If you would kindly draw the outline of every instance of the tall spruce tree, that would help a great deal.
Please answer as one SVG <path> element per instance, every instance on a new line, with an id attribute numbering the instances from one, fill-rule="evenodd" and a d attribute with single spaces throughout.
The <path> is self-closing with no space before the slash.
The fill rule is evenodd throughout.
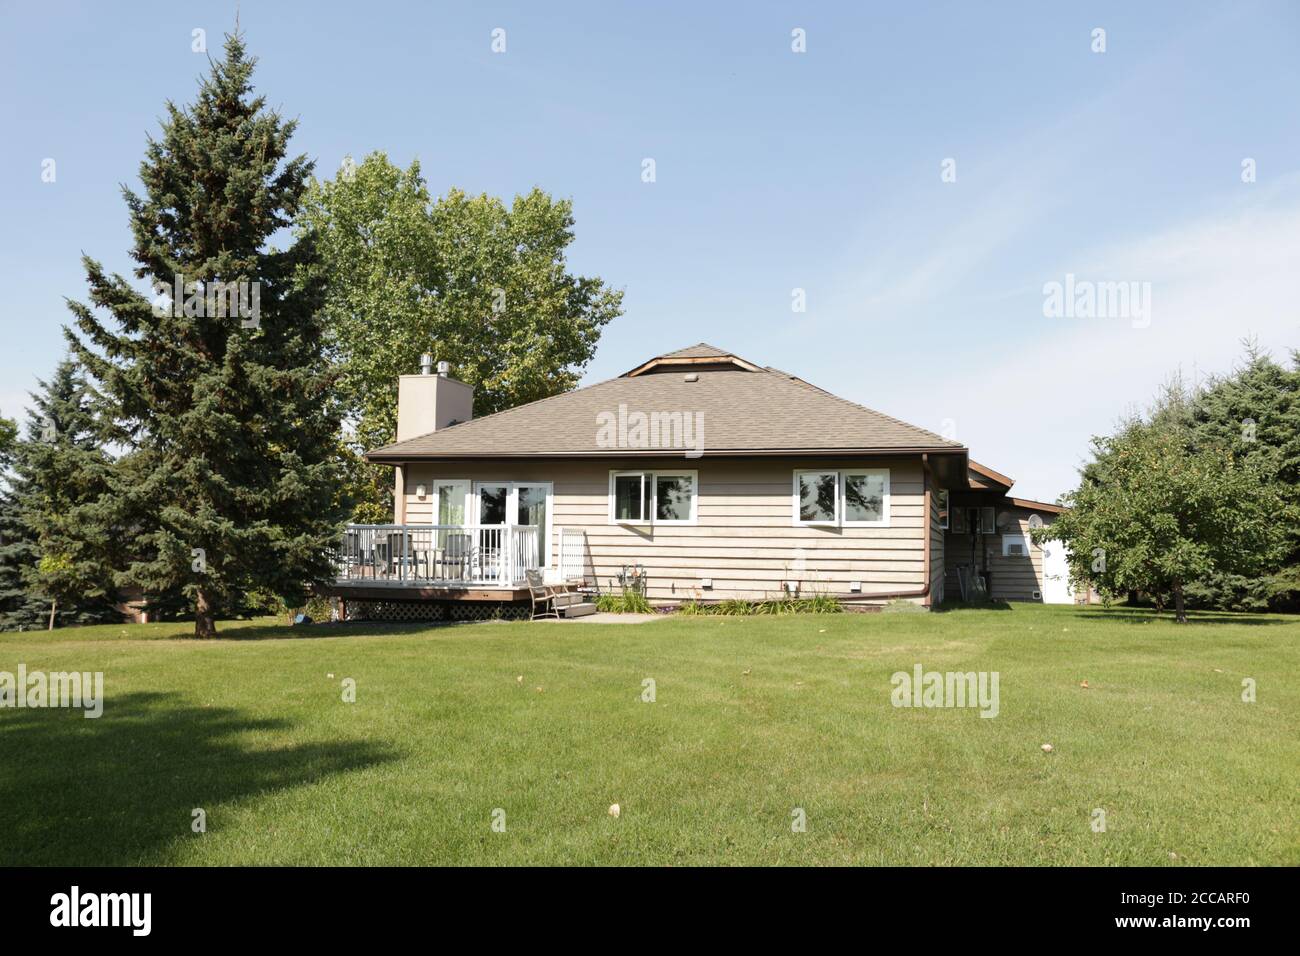
<path id="1" fill-rule="evenodd" d="M 44 607 L 48 625 L 100 623 L 119 619 L 114 571 L 114 553 L 119 537 L 113 528 L 95 520 L 95 510 L 107 492 L 111 461 L 103 446 L 102 430 L 92 408 L 84 377 L 73 361 L 61 361 L 49 381 L 40 381 L 40 391 L 33 393 L 24 440 L 18 449 L 15 470 L 15 504 L 28 549 L 22 570 L 29 606 L 34 600 Z"/>
<path id="2" fill-rule="evenodd" d="M 17 439 L 17 428 L 15 422 L 9 418 L 0 417 L 0 475 L 9 467 L 14 444 Z"/>
<path id="3" fill-rule="evenodd" d="M 1282 560 L 1259 575 L 1214 574 L 1188 590 L 1191 600 L 1198 605 L 1258 611 L 1270 607 L 1295 608 L 1300 600 L 1300 352 L 1292 352 L 1290 369 L 1273 360 L 1252 341 L 1245 342 L 1245 361 L 1229 375 L 1213 379 L 1197 394 L 1190 407 L 1188 427 L 1196 444 L 1226 447 L 1260 467 L 1287 506 L 1275 518 L 1285 532 L 1286 540 Z M 1252 542 L 1242 541 L 1242 548 L 1252 548 Z"/>
<path id="4" fill-rule="evenodd" d="M 29 629 L 39 623 L 44 603 L 31 593 L 23 575 L 24 568 L 34 565 L 36 560 L 34 543 L 30 534 L 22 523 L 19 512 L 19 494 L 13 486 L 15 479 L 11 476 L 7 485 L 0 492 L 0 631 Z"/>
<path id="5" fill-rule="evenodd" d="M 151 520 L 139 526 L 138 555 L 122 577 L 152 593 L 181 591 L 193 602 L 196 637 L 212 636 L 217 616 L 256 586 L 298 606 L 310 585 L 329 575 L 328 552 L 349 509 L 338 493 L 342 476 L 337 454 L 338 411 L 332 371 L 323 357 L 324 272 L 310 237 L 302 237 L 280 250 L 269 243 L 275 234 L 291 225 L 313 167 L 306 157 L 285 158 L 296 123 L 267 108 L 249 84 L 254 65 L 239 34 L 227 35 L 223 60 L 213 63 L 192 107 L 168 105 L 160 139 L 150 139 L 140 170 L 143 196 L 124 187 L 134 238 L 135 275 L 152 283 L 155 302 L 86 257 L 91 305 L 70 302 L 77 329 L 66 332 L 78 356 L 98 382 L 107 414 L 116 424 L 114 439 L 132 452 L 133 481 L 116 483 L 116 494 L 131 498 L 119 512 L 147 510 Z M 107 327 L 92 306 L 111 312 L 117 329 Z"/>
<path id="6" fill-rule="evenodd" d="M 35 549 L 31 534 L 20 519 L 20 504 L 23 481 L 12 469 L 21 447 L 17 427 L 11 419 L 0 419 L 0 471 L 2 478 L 0 485 L 0 630 L 18 630 L 34 626 L 40 621 L 42 602 L 31 593 L 23 575 L 24 568 L 35 565 Z"/>
<path id="7" fill-rule="evenodd" d="M 96 623 L 118 620 L 112 553 L 117 537 L 106 529 L 87 526 L 79 510 L 100 500 L 106 491 L 110 461 L 102 446 L 99 426 L 91 408 L 84 378 L 73 362 L 66 359 L 56 367 L 54 375 L 32 395 L 22 438 L 13 449 L 11 470 L 0 509 L 0 627 L 11 630 L 43 625 Z"/>

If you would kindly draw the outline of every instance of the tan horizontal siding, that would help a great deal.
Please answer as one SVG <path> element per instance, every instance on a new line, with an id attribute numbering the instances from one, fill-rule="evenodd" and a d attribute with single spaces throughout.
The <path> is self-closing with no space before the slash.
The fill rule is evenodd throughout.
<path id="1" fill-rule="evenodd" d="M 992 597 L 997 600 L 1041 600 L 1042 584 L 1042 551 L 1030 538 L 1029 519 L 1034 512 L 1020 508 L 999 508 L 998 515 L 1007 514 L 1011 520 L 1002 533 L 983 536 L 984 558 L 991 573 Z M 958 595 L 958 588 L 956 568 L 959 564 L 969 564 L 971 560 L 971 534 L 948 534 L 945 543 L 945 583 L 954 597 Z M 1023 534 L 1028 542 L 1029 556 L 1019 558 L 1002 555 L 1003 534 Z M 1044 522 L 1050 524 L 1052 515 L 1039 514 Z"/>
<path id="2" fill-rule="evenodd" d="M 850 582 L 861 582 L 863 594 L 922 587 L 927 577 L 924 552 L 928 521 L 924 511 L 924 479 L 918 460 L 817 462 L 800 459 L 711 460 L 706 457 L 656 468 L 661 473 L 698 472 L 697 524 L 642 526 L 609 524 L 609 470 L 638 470 L 645 463 L 565 460 L 548 462 L 489 461 L 447 470 L 421 462 L 404 468 L 406 516 L 411 524 L 432 520 L 432 495 L 421 501 L 413 494 L 420 483 L 430 490 L 435 479 L 551 481 L 554 489 L 553 527 L 578 528 L 586 534 L 587 574 L 606 590 L 625 564 L 644 566 L 652 599 L 772 597 L 780 593 L 782 581 L 798 581 L 802 593 L 848 592 Z M 890 527 L 831 528 L 792 525 L 793 472 L 800 468 L 848 469 L 889 467 L 891 482 Z M 712 578 L 713 589 L 702 591 L 701 579 Z M 552 534 L 552 554 L 558 554 L 558 532 Z"/>

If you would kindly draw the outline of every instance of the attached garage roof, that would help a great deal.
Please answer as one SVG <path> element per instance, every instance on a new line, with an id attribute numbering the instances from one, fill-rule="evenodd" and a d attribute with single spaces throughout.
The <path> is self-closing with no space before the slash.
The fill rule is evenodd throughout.
<path id="1" fill-rule="evenodd" d="M 619 377 L 379 448 L 366 455 L 369 460 L 391 462 L 435 458 L 497 457 L 626 457 L 640 454 L 681 457 L 681 446 L 643 449 L 602 441 L 602 422 L 626 420 L 635 413 L 667 415 L 682 413 L 701 423 L 704 454 L 895 453 L 965 453 L 964 445 L 839 397 L 780 370 L 764 367 L 704 343 L 651 359 Z"/>

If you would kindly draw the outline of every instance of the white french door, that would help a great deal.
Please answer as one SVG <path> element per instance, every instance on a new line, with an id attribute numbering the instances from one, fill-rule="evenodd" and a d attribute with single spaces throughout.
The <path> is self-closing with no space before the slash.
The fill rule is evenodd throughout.
<path id="1" fill-rule="evenodd" d="M 531 565 L 540 568 L 549 568 L 550 556 L 552 483 L 545 482 L 479 481 L 474 483 L 474 505 L 476 522 L 482 528 L 509 528 L 531 526 L 538 528 L 535 540 L 528 545 L 536 549 L 529 557 Z"/>

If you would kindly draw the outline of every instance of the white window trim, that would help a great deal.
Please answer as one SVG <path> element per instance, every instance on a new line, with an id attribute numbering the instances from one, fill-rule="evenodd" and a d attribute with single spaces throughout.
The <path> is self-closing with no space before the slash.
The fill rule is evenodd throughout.
<path id="1" fill-rule="evenodd" d="M 613 525 L 650 526 L 685 526 L 698 524 L 699 489 L 698 471 L 689 469 L 666 469 L 657 471 L 642 469 L 610 470 L 608 484 L 608 524 Z M 616 519 L 615 478 L 639 475 L 650 482 L 651 493 L 650 500 L 650 513 L 643 519 Z M 689 519 L 657 519 L 657 480 L 659 476 L 668 477 L 689 477 L 691 481 L 691 510 Z"/>
<path id="2" fill-rule="evenodd" d="M 807 468 L 793 470 L 791 493 L 792 503 L 792 525 L 796 527 L 827 527 L 832 528 L 855 527 L 890 527 L 892 513 L 891 472 L 889 468 Z M 884 490 L 882 503 L 883 517 L 874 521 L 847 520 L 846 476 L 882 474 L 884 478 Z M 804 475 L 819 475 L 836 474 L 836 513 L 834 519 L 801 520 L 800 515 L 800 497 L 799 478 Z"/>
<path id="3" fill-rule="evenodd" d="M 844 527 L 889 527 L 891 514 L 891 477 L 889 468 L 872 468 L 868 469 L 846 469 L 840 472 L 841 513 L 845 517 L 842 523 Z M 883 475 L 882 517 L 877 520 L 848 520 L 847 515 L 847 478 L 851 475 Z"/>
<path id="4" fill-rule="evenodd" d="M 792 478 L 792 515 L 793 525 L 797 527 L 840 527 L 843 510 L 843 476 L 837 469 L 813 468 L 794 470 Z M 804 475 L 824 475 L 833 473 L 836 477 L 836 513 L 832 519 L 803 520 L 800 516 L 801 497 L 799 483 L 800 477 Z"/>

